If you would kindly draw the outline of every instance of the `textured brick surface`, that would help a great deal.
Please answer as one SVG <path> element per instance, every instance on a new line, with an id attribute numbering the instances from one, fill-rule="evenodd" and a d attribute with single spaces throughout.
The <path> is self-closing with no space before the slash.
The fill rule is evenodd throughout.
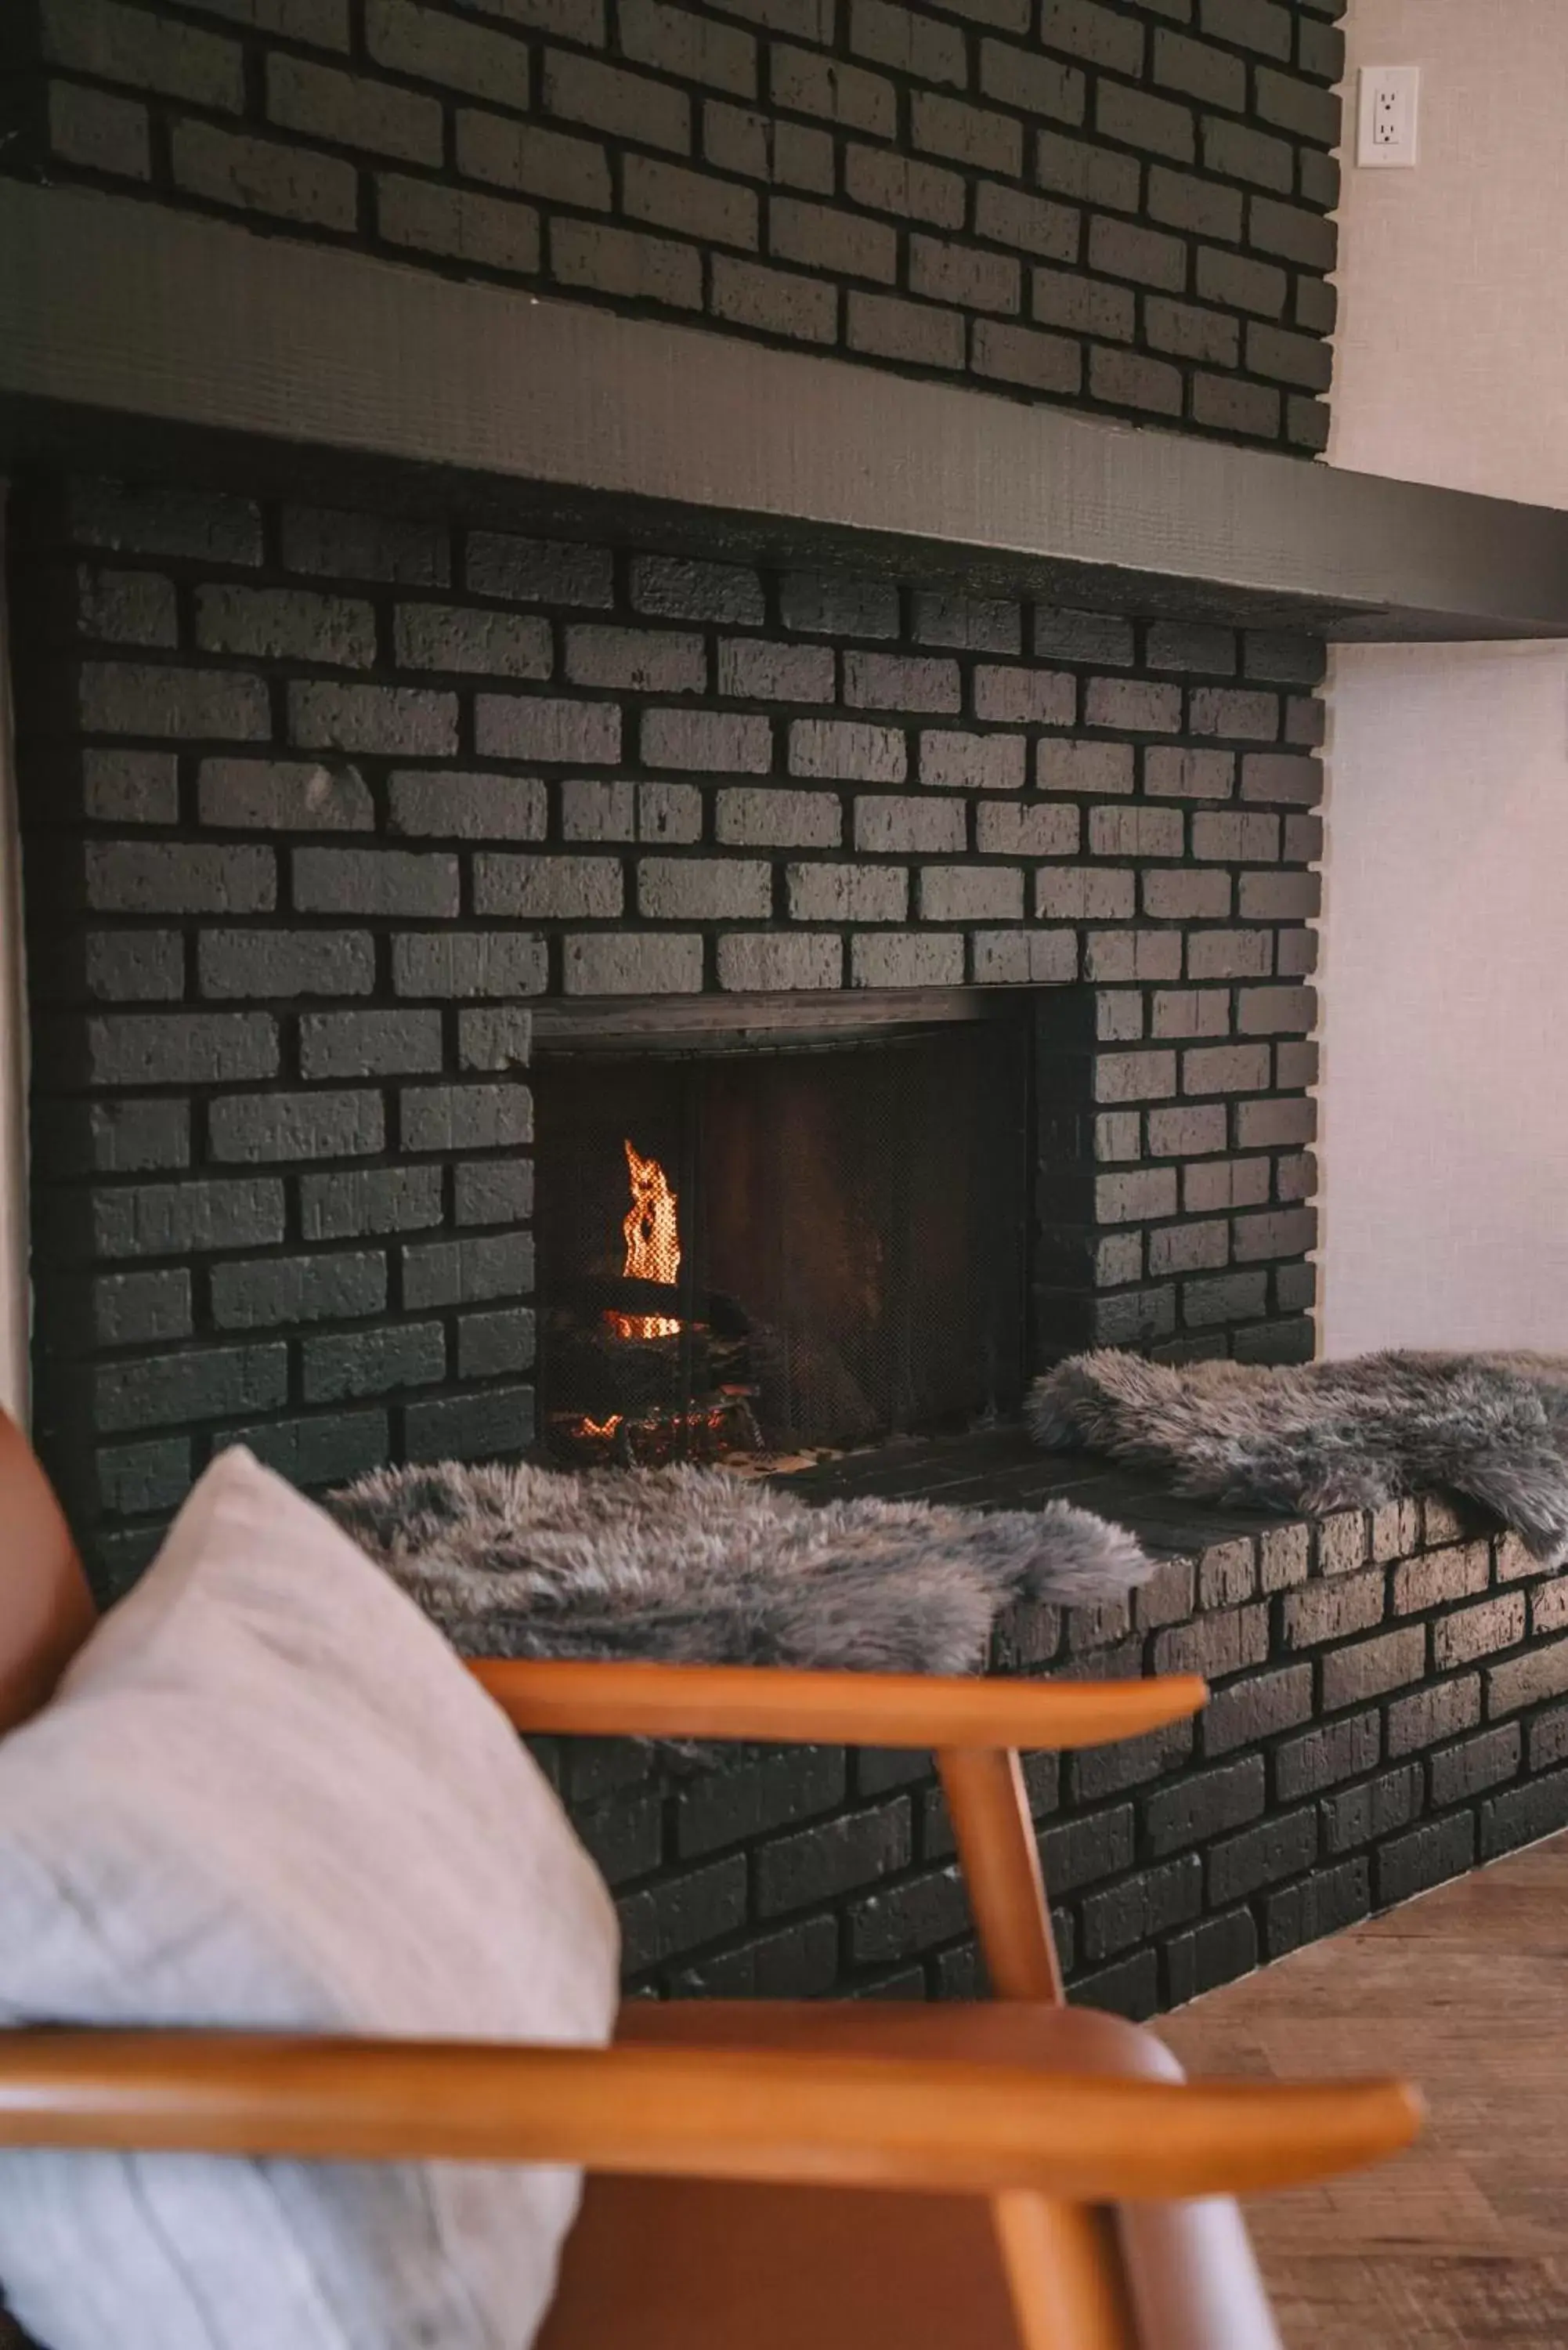
<path id="1" fill-rule="evenodd" d="M 1315 1696 L 1312 1670 L 1271 1650 L 1283 1626 L 1280 1583 L 1304 1598 L 1331 1590 L 1376 1553 L 1373 1578 L 1389 1606 L 1428 1586 L 1427 1634 L 1447 1620 L 1445 1524 L 1410 1512 L 1360 1513 L 1208 1544 L 1147 1594 L 1137 1637 L 1111 1654 L 1095 1649 L 1094 1618 L 1067 1620 L 1088 1669 L 1206 1669 L 1217 1684 L 1203 1721 L 1205 1762 L 1184 1734 L 1029 1772 L 1059 1945 L 1075 1999 L 1143 2014 L 1171 2005 L 1568 1821 L 1563 1708 L 1539 1701 L 1530 1720 L 1480 1728 L 1474 1676 L 1425 1678 L 1424 1651 L 1406 1658 L 1412 1686 L 1345 1711 Z M 568 1754 L 566 1798 L 596 1848 L 628 1879 L 621 1899 L 632 1918 L 681 1910 L 679 1941 L 635 1940 L 629 1972 L 634 1987 L 685 1994 L 768 1986 L 775 1995 L 973 1996 L 979 1985 L 970 1918 L 947 1816 L 924 1758 L 760 1752 L 753 1763 L 697 1779 L 664 1779 L 644 1756 L 628 1757 L 618 1794 Z M 1551 1594 L 1538 1568 L 1521 1577 L 1506 1536 L 1464 1544 L 1468 1570 Z M 742 1877 L 692 1875 L 693 1863 L 726 1853 Z M 1240 1611 L 1228 1602 L 1262 1586 L 1271 1604 Z M 1261 1636 L 1240 1645 L 1226 1632 L 1247 1615 Z M 1329 1656 L 1358 1648 L 1354 1627 L 1330 1641 Z M 1015 1633 L 1003 1623 L 992 1659 L 1002 1665 Z M 746 1920 L 777 1915 L 782 1924 L 765 1936 Z M 126 1458 L 123 1478 L 161 1473 Z"/>
<path id="2" fill-rule="evenodd" d="M 1300 1352 L 1307 1302 L 1310 1001 L 1297 983 L 1317 830 L 1289 834 L 1317 786 L 1286 734 L 1321 663 L 1311 645 L 916 588 L 846 571 L 783 575 L 402 518 L 82 484 L 18 502 L 20 765 L 40 1055 L 36 1062 L 39 1430 L 101 1572 L 126 1572 L 214 1446 L 237 1434 L 306 1484 L 323 1484 L 383 1459 L 517 1451 L 529 1441 L 533 1356 L 530 1003 L 544 997 L 993 985 L 1041 987 L 1042 1215 L 1054 1238 L 1035 1294 L 1044 1358 L 1097 1337 L 1165 1351 Z M 1522 1572 L 1494 1596 L 1467 1537 L 1416 1542 L 1414 1522 L 1362 1543 L 1229 1544 L 1138 1618 L 1147 1667 L 1210 1672 L 1218 1693 L 1204 1735 L 1075 1768 L 1051 1825 L 1064 1936 L 1091 1998 L 1163 2001 L 1343 1909 L 1363 1880 L 1314 1884 L 1456 1807 L 1504 1804 L 1568 1675 Z M 581 1790 L 628 1906 L 632 1971 L 664 1987 L 972 1981 L 973 1954 L 940 1810 L 836 1761 L 799 1782 L 781 1764 L 737 1826 L 682 1827 L 675 1792 Z M 1302 1807 L 1345 1799 L 1331 1833 L 1343 1846 L 1367 1805 L 1372 1845 L 1306 1856 Z M 61 667 L 90 692 L 75 735 L 57 732 Z M 1257 878 L 1297 886 L 1242 914 L 1241 889 Z M 1519 1833 L 1520 1809 L 1490 1814 L 1493 1842 Z"/>
<path id="3" fill-rule="evenodd" d="M 1324 436 L 1338 100 L 1324 73 L 1325 26 L 1310 0 L 1228 0 L 1211 21 L 1185 0 L 990 0 L 949 10 L 864 0 L 759 0 L 723 14 L 695 0 L 295 0 L 176 12 L 138 0 L 42 0 L 23 16 L 28 138 L 12 141 L 0 168 L 119 185 L 389 254 L 402 261 L 707 320 L 715 327 L 971 380 L 1014 397 L 1071 400 L 1142 420 L 1320 452 Z"/>
<path id="4" fill-rule="evenodd" d="M 1302 640 L 948 597 L 843 573 L 786 577 L 417 523 L 82 486 L 21 516 L 28 620 L 50 660 L 130 668 L 67 745 L 34 723 L 31 656 L 17 665 L 34 1000 L 52 1048 L 36 1061 L 39 1429 L 101 1569 L 151 1535 L 215 1443 L 237 1434 L 307 1485 L 388 1459 L 518 1451 L 528 1440 L 534 1345 L 529 1003 L 540 995 L 1035 983 L 1043 1130 L 1036 1336 L 1045 1358 L 1103 1335 L 1179 1359 L 1199 1350 L 1290 1360 L 1309 1338 L 1311 999 L 1304 987 L 1319 771 L 1296 745 L 1319 652 Z M 1553 1586 L 1512 1544 L 1402 1507 L 1248 1534 L 1173 1532 L 1184 1553 L 1132 1608 L 1002 1625 L 996 1668 L 1207 1674 L 1211 1705 L 1173 1735 L 1028 1773 L 1075 1995 L 1148 2012 L 1563 1823 L 1568 1642 Z M 565 1747 L 556 1759 L 568 1803 L 618 1891 L 632 1987 L 677 1993 L 963 1992 L 978 1981 L 972 1929 L 927 1758 L 759 1753 L 718 1772 L 669 1773 L 643 1749 Z M 1272 0 L 1221 32 L 1177 12 L 1061 0 L 1040 47 L 1087 124 L 1115 78 L 1178 110 L 1118 116 L 1137 188 L 1176 120 L 1271 64 Z M 791 121 L 879 153 L 869 117 L 911 71 L 893 10 L 861 11 L 846 98 L 794 63 Z M 810 24 L 704 19 L 710 45 L 659 6 L 628 37 L 743 106 L 753 38 L 815 54 Z M 979 84 L 926 132 L 983 142 L 1007 101 Z"/>

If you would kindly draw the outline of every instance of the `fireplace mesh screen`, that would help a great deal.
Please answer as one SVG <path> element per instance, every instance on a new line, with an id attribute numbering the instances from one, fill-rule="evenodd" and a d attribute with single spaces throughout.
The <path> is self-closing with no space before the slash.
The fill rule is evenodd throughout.
<path id="1" fill-rule="evenodd" d="M 911 1034 L 872 1045 L 561 1061 L 539 1070 L 537 1151 L 543 1426 L 549 1452 L 563 1461 L 707 1459 L 849 1446 L 898 1432 L 966 1422 L 1016 1403 L 1022 1382 L 1025 1292 L 1026 1058 L 1020 1024 L 998 1020 Z"/>

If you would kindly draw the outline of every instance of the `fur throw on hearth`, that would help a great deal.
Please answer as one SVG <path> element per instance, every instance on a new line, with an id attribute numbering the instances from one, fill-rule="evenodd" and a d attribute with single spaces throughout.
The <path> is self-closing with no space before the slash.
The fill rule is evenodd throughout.
<path id="1" fill-rule="evenodd" d="M 327 1508 L 466 1655 L 618 1659 L 956 1673 L 981 1666 L 996 1613 L 1012 1599 L 1096 1604 L 1143 1582 L 1154 1565 L 1128 1534 L 1061 1501 L 1035 1513 L 984 1513 L 866 1499 L 815 1507 L 768 1483 L 697 1468 L 567 1474 L 534 1468 L 448 1464 L 378 1471 L 328 1498 Z"/>
<path id="2" fill-rule="evenodd" d="M 1035 1383 L 1025 1408 L 1032 1434 L 1046 1449 L 1088 1448 L 1166 1476 L 1182 1495 L 1306 1514 L 1439 1492 L 1472 1500 L 1519 1534 L 1533 1555 L 1554 1566 L 1568 1557 L 1568 1357 L 1520 1354 L 1386 1353 L 1300 1367 L 1263 1367 L 1220 1361 L 1171 1368 L 1116 1351 L 1101 1351 L 1066 1360 Z"/>

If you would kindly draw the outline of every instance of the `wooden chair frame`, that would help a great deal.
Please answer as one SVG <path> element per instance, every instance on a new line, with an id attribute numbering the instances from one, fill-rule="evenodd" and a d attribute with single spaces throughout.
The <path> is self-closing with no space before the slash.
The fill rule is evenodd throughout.
<path id="1" fill-rule="evenodd" d="M 1071 1750 L 1142 1735 L 1195 1712 L 1207 1701 L 1207 1685 L 1191 1676 L 1120 1682 L 1052 1682 L 639 1664 L 470 1660 L 469 1669 L 519 1730 L 535 1732 L 850 1744 L 935 1751 L 981 1948 L 996 1997 L 1062 2002 L 1064 1992 L 1033 1829 L 1022 1775 L 1019 1749 Z"/>
<path id="2" fill-rule="evenodd" d="M 1398 2082 L 1187 2085 L 1145 2063 L 1127 2077 L 818 2047 L 624 2043 L 594 2049 L 223 2033 L 73 2030 L 0 2031 L 0 2145 L 327 2158 L 563 2162 L 645 2176 L 970 2194 L 990 2199 L 1023 2350 L 1138 2350 L 1126 2279 L 1103 2204 L 1242 2193 L 1315 2179 L 1396 2151 L 1419 2126 L 1418 2101 Z M 1208 1693 L 1192 1677 L 1098 1684 L 604 1663 L 472 1660 L 468 1669 L 521 1731 L 715 1741 L 816 1742 L 935 1750 L 986 1964 L 999 2001 L 1059 2006 L 1063 1991 L 1018 1750 L 1081 1748 L 1145 1734 L 1199 1709 Z M 95 1617 L 58 1501 L 20 1430 L 0 1411 L 0 1521 L 6 1526 L 6 1615 L 0 1618 L 0 1734 L 44 1705 Z"/>
<path id="3" fill-rule="evenodd" d="M 1027 2065 L 634 2044 L 591 2050 L 224 2033 L 53 2031 L 0 2035 L 0 2143 L 316 2158 L 560 2161 L 621 2172 L 981 2194 L 990 2199 L 1024 2350 L 1137 2350 L 1134 2325 L 1101 2203 L 1244 2193 L 1308 2181 L 1376 2159 L 1407 2143 L 1418 2125 L 1418 2105 L 1400 2083 L 1216 2085 L 1043 2074 Z M 647 1665 L 473 1660 L 468 1669 L 522 1731 L 842 1743 L 935 1749 L 987 1965 L 998 1999 L 1059 2004 L 1062 1986 L 1018 1749 L 1075 1749 L 1144 1734 L 1197 1710 L 1208 1692 L 1191 1677 L 1113 1683 L 1033 1682 Z"/>

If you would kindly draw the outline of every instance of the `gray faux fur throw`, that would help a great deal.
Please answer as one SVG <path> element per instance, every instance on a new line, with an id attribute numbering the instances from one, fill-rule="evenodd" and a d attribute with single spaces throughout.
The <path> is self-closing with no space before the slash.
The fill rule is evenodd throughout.
<path id="1" fill-rule="evenodd" d="M 1553 1567 L 1568 1557 L 1568 1357 L 1518 1354 L 1382 1353 L 1348 1360 L 1278 1368 L 1215 1362 L 1176 1368 L 1111 1350 L 1067 1359 L 1033 1385 L 1025 1409 L 1034 1440 L 1048 1449 L 1086 1447 L 1164 1475 L 1179 1493 L 1243 1506 L 1306 1513 L 1366 1505 L 1430 1492 L 1472 1499 L 1518 1534 L 1533 1555 Z"/>
<path id="2" fill-rule="evenodd" d="M 726 1472 L 691 1468 L 567 1474 L 527 1467 L 446 1465 L 379 1471 L 328 1498 L 327 1508 L 467 1655 L 607 1658 L 954 1673 L 980 1667 L 997 1611 L 1012 1598 L 1093 1604 L 1146 1580 L 1154 1564 L 1123 1530 L 1058 1501 L 1038 1513 L 982 1513 L 869 1499 L 813 1507 L 786 1492 Z"/>

